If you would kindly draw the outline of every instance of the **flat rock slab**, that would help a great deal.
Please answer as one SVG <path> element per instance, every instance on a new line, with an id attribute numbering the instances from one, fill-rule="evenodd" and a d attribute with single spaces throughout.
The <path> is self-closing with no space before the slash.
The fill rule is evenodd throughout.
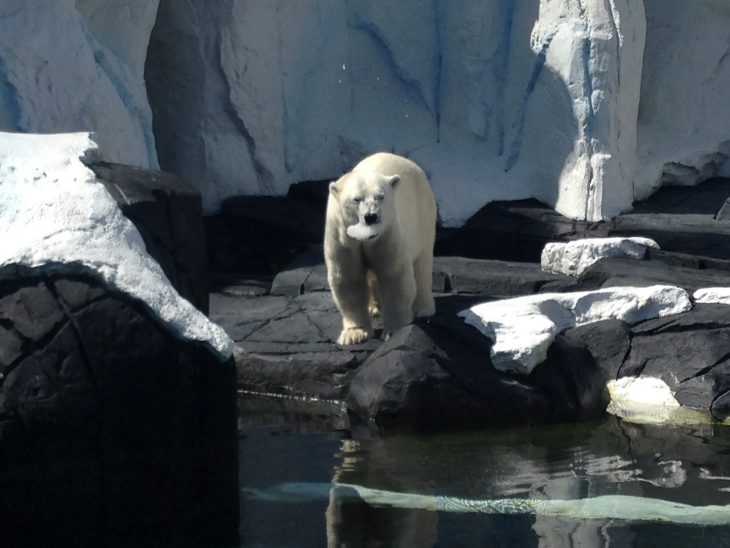
<path id="1" fill-rule="evenodd" d="M 674 266 L 665 262 L 655 261 L 640 261 L 625 259 L 610 258 L 601 260 L 589 267 L 580 278 L 568 282 L 562 281 L 546 284 L 542 287 L 541 291 L 580 291 L 611 287 L 623 287 L 627 286 L 644 287 L 658 284 L 667 285 L 675 285 L 684 289 L 690 293 L 694 293 L 698 289 L 709 287 L 725 287 L 730 286 L 730 273 L 724 270 L 691 268 L 680 266 Z"/>
<path id="2" fill-rule="evenodd" d="M 357 366 L 381 343 L 375 338 L 360 345 L 341 347 L 334 343 L 340 331 L 340 318 L 329 292 L 315 292 L 293 297 L 278 295 L 249 298 L 218 294 L 211 294 L 211 318 L 224 328 L 236 343 L 235 355 L 239 388 L 255 392 L 294 395 L 339 400 L 345 397 L 349 381 Z"/>
<path id="3" fill-rule="evenodd" d="M 543 271 L 538 264 L 482 259 L 473 259 L 462 257 L 434 257 L 433 270 L 433 288 L 435 293 L 471 295 L 480 295 L 490 297 L 503 297 L 532 294 L 538 291 L 546 284 L 569 280 L 563 275 Z M 310 253 L 300 257 L 275 276 L 271 288 L 271 294 L 291 297 L 310 292 L 329 291 L 326 275 L 326 270 L 321 253 Z"/>

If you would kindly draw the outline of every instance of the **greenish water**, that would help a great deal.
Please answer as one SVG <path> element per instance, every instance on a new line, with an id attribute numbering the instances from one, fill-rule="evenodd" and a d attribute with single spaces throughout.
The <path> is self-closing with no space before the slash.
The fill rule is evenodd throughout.
<path id="1" fill-rule="evenodd" d="M 364 432 L 349 433 L 346 422 L 332 407 L 242 396 L 240 408 L 240 438 L 241 540 L 245 546 L 587 546 L 730 546 L 730 525 L 702 525 L 710 511 L 692 508 L 730 505 L 730 427 L 713 424 L 666 426 L 633 424 L 611 417 L 599 422 L 433 435 L 406 435 L 374 436 Z M 490 513 L 424 509 L 441 497 L 459 501 L 505 501 L 503 509 L 521 509 L 526 501 L 568 501 L 568 515 L 557 516 L 528 510 L 524 513 Z M 659 523 L 660 515 L 652 515 L 658 507 L 679 508 L 677 515 L 687 523 Z M 580 501 L 597 504 L 598 514 L 571 514 Z M 730 510 L 716 509 L 711 519 L 730 524 Z M 334 487 L 343 483 L 363 488 L 364 497 L 351 488 Z M 604 501 L 619 502 L 608 513 Z"/>

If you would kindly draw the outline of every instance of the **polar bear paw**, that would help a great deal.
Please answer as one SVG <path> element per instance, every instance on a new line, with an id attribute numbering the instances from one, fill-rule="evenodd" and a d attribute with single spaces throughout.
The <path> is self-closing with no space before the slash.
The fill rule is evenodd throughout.
<path id="1" fill-rule="evenodd" d="M 414 318 L 420 318 L 430 317 L 436 314 L 436 309 L 435 305 L 432 301 L 431 303 L 425 304 L 417 308 L 414 312 Z"/>
<path id="2" fill-rule="evenodd" d="M 342 345 L 351 345 L 363 342 L 370 337 L 370 333 L 362 328 L 356 327 L 350 327 L 342 330 L 337 340 L 337 344 Z"/>

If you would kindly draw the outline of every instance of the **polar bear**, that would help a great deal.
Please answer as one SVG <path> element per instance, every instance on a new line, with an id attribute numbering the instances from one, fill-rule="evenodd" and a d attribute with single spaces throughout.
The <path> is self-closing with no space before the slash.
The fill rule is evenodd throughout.
<path id="1" fill-rule="evenodd" d="M 406 158 L 388 153 L 376 153 L 359 162 L 353 170 L 330 184 L 326 216 L 324 250 L 328 281 L 336 304 L 342 316 L 342 330 L 336 343 L 343 345 L 357 344 L 372 336 L 371 316 L 381 311 L 385 338 L 417 317 L 434 315 L 435 307 L 432 291 L 432 269 L 436 224 L 436 202 L 426 176 L 420 167 Z"/>

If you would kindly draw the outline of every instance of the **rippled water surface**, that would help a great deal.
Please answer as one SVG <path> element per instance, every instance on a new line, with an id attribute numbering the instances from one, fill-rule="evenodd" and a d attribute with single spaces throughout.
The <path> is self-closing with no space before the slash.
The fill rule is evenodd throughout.
<path id="1" fill-rule="evenodd" d="M 437 511 L 409 508 L 415 498 L 407 497 L 395 501 L 395 507 L 368 503 L 351 490 L 333 489 L 334 484 L 351 484 L 388 492 L 453 497 L 457 499 L 515 499 L 560 500 L 590 499 L 612 495 L 626 495 L 698 506 L 730 505 L 730 427 L 710 424 L 674 426 L 635 425 L 610 417 L 600 422 L 433 435 L 404 435 L 374 436 L 366 432 L 347 432 L 347 423 L 329 407 L 265 400 L 244 396 L 240 408 L 240 442 L 241 538 L 244 545 L 259 546 L 582 546 L 730 546 L 730 506 L 718 512 L 723 525 L 693 525 L 704 520 L 683 508 L 680 513 L 690 524 L 655 523 L 645 509 L 637 510 L 635 519 L 557 517 L 532 513 L 513 515 Z"/>

